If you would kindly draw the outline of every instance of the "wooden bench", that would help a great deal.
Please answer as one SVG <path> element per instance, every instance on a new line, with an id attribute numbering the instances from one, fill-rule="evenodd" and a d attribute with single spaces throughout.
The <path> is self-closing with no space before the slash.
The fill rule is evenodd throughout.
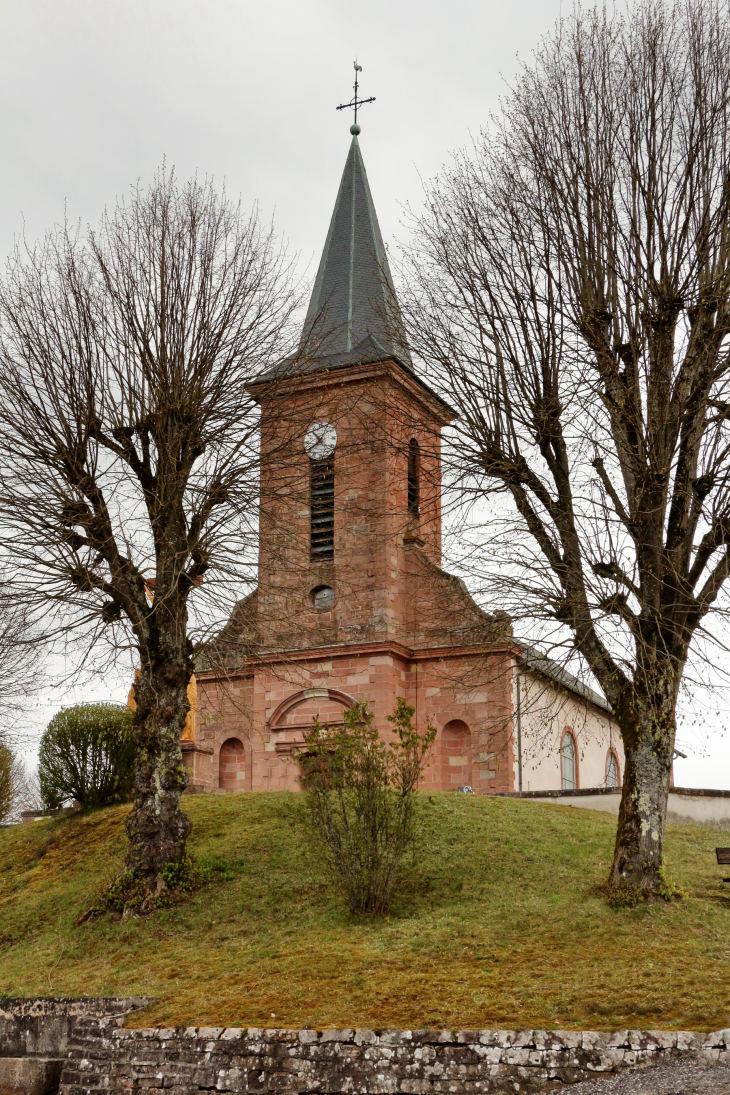
<path id="1" fill-rule="evenodd" d="M 730 865 L 730 848 L 715 848 L 718 865 L 723 865 L 727 866 Z M 730 878 L 724 878 L 723 882 L 730 882 Z"/>

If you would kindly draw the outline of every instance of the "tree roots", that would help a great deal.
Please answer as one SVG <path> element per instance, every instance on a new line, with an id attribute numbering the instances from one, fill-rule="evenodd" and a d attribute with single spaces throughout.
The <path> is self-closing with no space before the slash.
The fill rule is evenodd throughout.
<path id="1" fill-rule="evenodd" d="M 662 866 L 657 871 L 644 874 L 641 880 L 632 878 L 629 874 L 622 874 L 617 881 L 612 875 L 604 884 L 597 887 L 598 891 L 607 901 L 610 906 L 616 908 L 635 908 L 641 905 L 662 902 L 667 903 L 681 899 L 687 895 L 668 878 Z"/>
<path id="2" fill-rule="evenodd" d="M 146 916 L 158 910 L 181 903 L 208 884 L 211 880 L 211 871 L 186 854 L 181 861 L 168 863 L 158 877 L 145 878 L 133 870 L 128 870 L 113 881 L 99 903 L 80 917 L 76 923 L 83 923 L 109 912 L 116 914 L 123 919 L 133 916 Z"/>

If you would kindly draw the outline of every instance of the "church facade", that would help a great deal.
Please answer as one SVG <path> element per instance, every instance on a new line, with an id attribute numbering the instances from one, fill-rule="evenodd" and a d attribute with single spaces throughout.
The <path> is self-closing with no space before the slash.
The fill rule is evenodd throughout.
<path id="1" fill-rule="evenodd" d="M 341 723 L 345 707 L 367 700 L 385 737 L 398 696 L 414 707 L 417 727 L 436 726 L 437 734 L 423 786 L 431 790 L 473 789 L 477 794 L 620 784 L 623 761 L 619 735 L 603 700 L 514 638 L 508 616 L 482 612 L 461 581 L 441 569 L 441 431 L 455 416 L 450 407 L 418 378 L 405 348 L 393 285 L 356 133 L 350 148 L 311 301 L 299 354 L 250 386 L 261 408 L 261 491 L 258 589 L 240 603 L 196 671 L 197 708 L 182 739 L 191 792 L 298 789 L 296 754 L 312 721 Z"/>

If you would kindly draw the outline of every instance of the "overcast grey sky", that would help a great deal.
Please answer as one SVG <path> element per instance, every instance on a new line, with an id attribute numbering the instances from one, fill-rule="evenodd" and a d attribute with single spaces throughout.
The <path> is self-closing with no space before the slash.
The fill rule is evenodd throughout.
<path id="1" fill-rule="evenodd" d="M 247 204 L 257 200 L 307 260 L 320 251 L 348 146 L 351 117 L 334 106 L 350 98 L 355 54 L 363 66 L 362 95 L 376 95 L 377 102 L 363 109 L 361 143 L 385 238 L 396 231 L 400 204 L 420 195 L 419 173 L 427 178 L 485 121 L 504 84 L 516 72 L 516 53 L 527 57 L 540 34 L 553 24 L 561 9 L 558 0 L 449 0 L 254 0 L 2 0 L 2 200 L 0 204 L 0 245 L 6 254 L 23 225 L 32 239 L 62 216 L 67 201 L 69 216 L 92 220 L 136 179 L 148 181 L 164 156 L 184 177 L 195 171 L 213 176 Z"/>
<path id="2" fill-rule="evenodd" d="M 363 66 L 361 94 L 378 100 L 362 110 L 360 141 L 385 241 L 397 234 L 403 204 L 420 202 L 421 178 L 430 178 L 482 125 L 518 69 L 518 56 L 527 60 L 540 36 L 552 27 L 561 12 L 561 0 L 307 0 L 1 0 L 0 70 L 2 173 L 0 177 L 0 249 L 5 257 L 23 230 L 31 242 L 64 216 L 91 222 L 135 181 L 148 182 L 164 157 L 182 176 L 210 174 L 248 207 L 256 200 L 314 273 L 324 240 L 349 142 L 350 113 L 334 108 L 351 97 L 355 55 Z M 677 763 L 677 783 L 730 787 L 730 744 L 712 734 L 710 756 Z M 45 696 L 36 714 L 41 725 L 61 703 L 92 697 L 88 687 Z M 687 743 L 704 741 L 704 716 Z M 126 682 L 115 682 L 113 698 L 125 699 Z"/>

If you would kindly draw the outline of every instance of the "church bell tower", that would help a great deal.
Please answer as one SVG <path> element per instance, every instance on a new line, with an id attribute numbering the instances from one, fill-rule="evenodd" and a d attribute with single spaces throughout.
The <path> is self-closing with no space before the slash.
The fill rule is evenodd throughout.
<path id="1" fill-rule="evenodd" d="M 388 640 L 413 642 L 408 601 L 408 552 L 419 551 L 437 569 L 440 564 L 440 429 L 454 416 L 447 405 L 417 378 L 411 363 L 395 291 L 358 140 L 360 126 L 351 127 L 352 138 L 314 286 L 297 354 L 258 380 L 252 391 L 261 404 L 262 462 L 258 611 L 258 641 L 267 649 L 297 649 Z"/>

